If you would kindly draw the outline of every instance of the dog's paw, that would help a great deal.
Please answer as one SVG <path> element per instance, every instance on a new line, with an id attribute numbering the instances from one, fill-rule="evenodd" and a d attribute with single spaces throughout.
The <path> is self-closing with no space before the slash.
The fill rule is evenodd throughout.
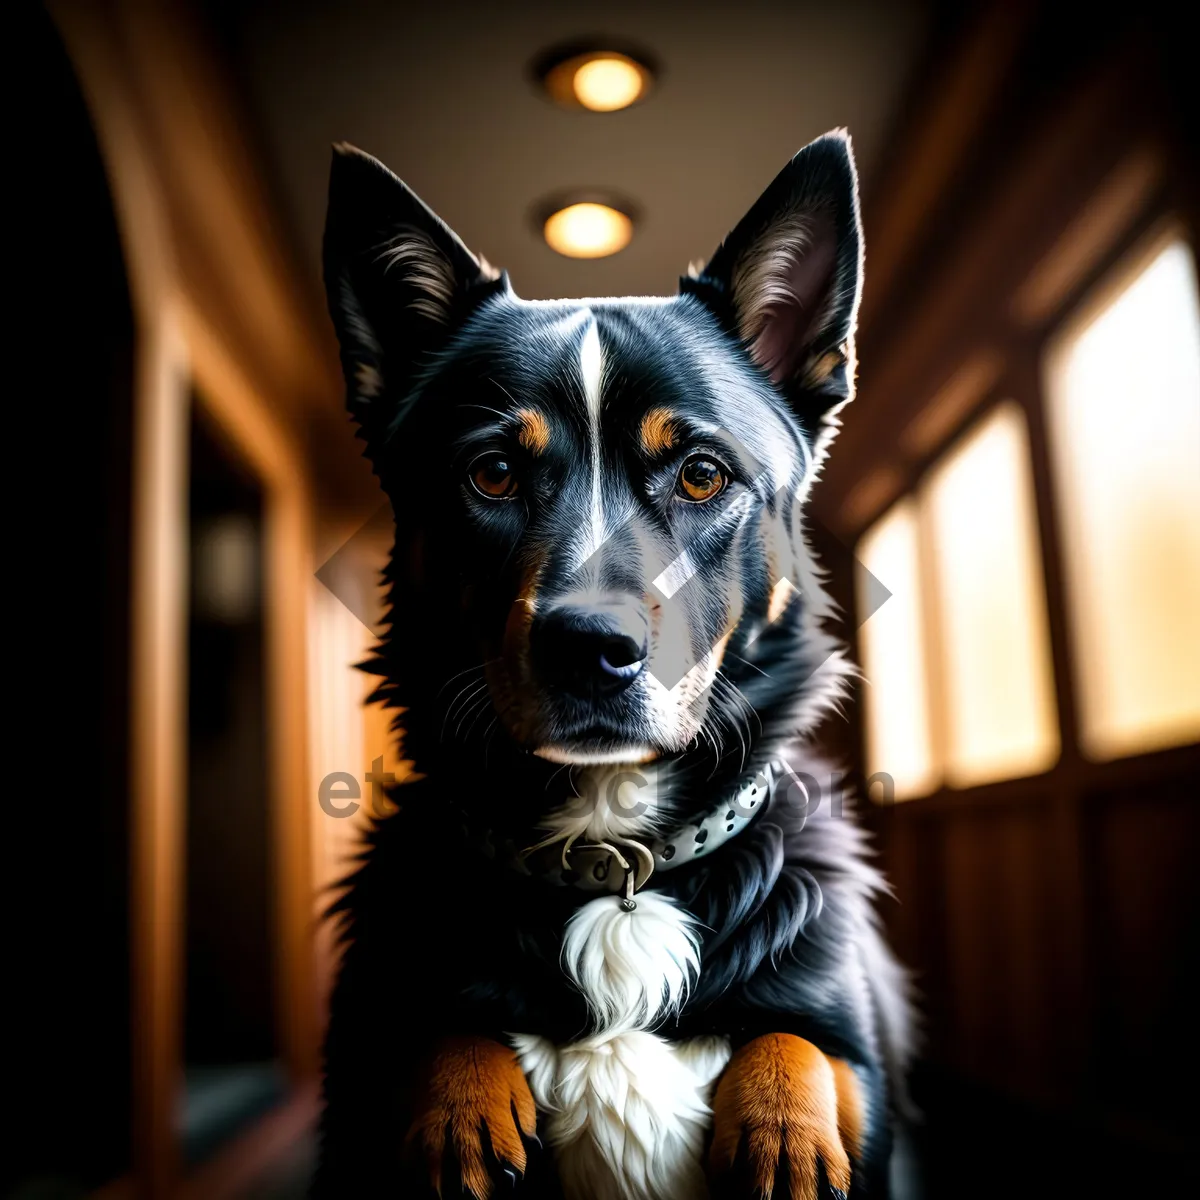
<path id="1" fill-rule="evenodd" d="M 841 1081 L 833 1063 L 814 1045 L 794 1035 L 772 1034 L 754 1039 L 734 1054 L 720 1080 L 713 1103 L 714 1127 L 709 1162 L 717 1196 L 775 1196 L 784 1200 L 817 1200 L 822 1190 L 822 1177 L 833 1195 L 850 1193 L 851 1167 L 848 1150 L 857 1150 L 858 1124 L 858 1097 L 851 1072 Z M 848 1094 L 839 1110 L 839 1081 Z"/>
<path id="2" fill-rule="evenodd" d="M 406 1137 L 406 1150 L 425 1169 L 430 1184 L 439 1196 L 463 1195 L 488 1200 L 499 1181 L 509 1191 L 527 1167 L 527 1150 L 522 1137 L 535 1137 L 536 1113 L 533 1097 L 513 1050 L 489 1038 L 465 1036 L 441 1041 L 423 1072 L 417 1094 L 414 1119 Z"/>

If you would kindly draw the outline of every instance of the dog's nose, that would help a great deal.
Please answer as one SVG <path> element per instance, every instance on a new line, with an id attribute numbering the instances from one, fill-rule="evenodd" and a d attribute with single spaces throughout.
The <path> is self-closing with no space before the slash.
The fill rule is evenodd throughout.
<path id="1" fill-rule="evenodd" d="M 544 681 L 581 696 L 616 693 L 628 686 L 642 672 L 647 654 L 647 636 L 645 618 L 629 606 L 615 604 L 608 606 L 588 607 L 564 605 L 553 608 L 536 617 L 530 633 L 530 643 L 535 669 Z"/>

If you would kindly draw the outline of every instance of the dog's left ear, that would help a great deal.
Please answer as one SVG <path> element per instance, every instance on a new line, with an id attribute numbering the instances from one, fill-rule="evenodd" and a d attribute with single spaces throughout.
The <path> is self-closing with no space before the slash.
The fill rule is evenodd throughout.
<path id="1" fill-rule="evenodd" d="M 681 280 L 681 290 L 702 300 L 744 344 L 751 357 L 791 401 L 810 432 L 814 432 L 825 414 L 852 397 L 854 385 L 854 337 L 862 278 L 862 241 L 856 173 L 849 136 L 836 130 L 805 146 L 782 170 L 701 271 Z"/>

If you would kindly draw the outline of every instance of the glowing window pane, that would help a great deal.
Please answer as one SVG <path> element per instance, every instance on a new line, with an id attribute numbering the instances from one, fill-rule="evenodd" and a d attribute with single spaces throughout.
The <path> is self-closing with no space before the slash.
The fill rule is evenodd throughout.
<path id="1" fill-rule="evenodd" d="M 1085 754 L 1100 760 L 1194 740 L 1200 735 L 1200 316 L 1194 260 L 1188 246 L 1177 240 L 1158 250 L 1132 281 L 1063 335 L 1047 360 L 1049 434 L 1056 475 L 1080 716 L 1080 741 Z"/>
<path id="2" fill-rule="evenodd" d="M 856 553 L 863 566 L 891 592 L 891 596 L 859 630 L 861 657 L 866 678 L 865 697 L 868 773 L 885 772 L 893 777 L 897 800 L 929 793 L 937 784 L 929 720 L 929 706 L 920 597 L 920 577 L 915 506 L 910 499 L 897 505 L 859 541 Z M 860 578 L 859 608 L 868 609 L 870 605 Z"/>
<path id="3" fill-rule="evenodd" d="M 923 491 L 924 517 L 932 561 L 934 618 L 938 632 L 946 779 L 952 786 L 965 787 L 1044 771 L 1056 762 L 1060 749 L 1041 566 L 1024 415 L 1012 402 L 1003 404 L 933 471 Z"/>

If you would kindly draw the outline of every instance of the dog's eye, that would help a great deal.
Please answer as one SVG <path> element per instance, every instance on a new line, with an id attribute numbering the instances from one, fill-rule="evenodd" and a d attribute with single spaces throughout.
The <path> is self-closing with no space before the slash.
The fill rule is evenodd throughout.
<path id="1" fill-rule="evenodd" d="M 680 497 L 691 502 L 701 503 L 712 499 L 723 491 L 727 483 L 727 475 L 721 464 L 710 458 L 698 456 L 687 461 L 681 469 L 676 490 Z"/>
<path id="2" fill-rule="evenodd" d="M 482 456 L 474 461 L 469 469 L 470 479 L 475 489 L 482 495 L 490 499 L 508 499 L 515 495 L 517 490 L 517 482 L 512 462 L 505 454 L 496 452 Z"/>

